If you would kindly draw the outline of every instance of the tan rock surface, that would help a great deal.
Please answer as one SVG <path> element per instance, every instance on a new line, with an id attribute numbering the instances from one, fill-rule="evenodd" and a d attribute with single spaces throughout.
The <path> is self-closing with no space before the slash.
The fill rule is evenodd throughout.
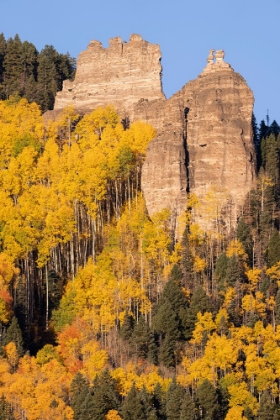
<path id="1" fill-rule="evenodd" d="M 255 155 L 252 140 L 251 120 L 254 100 L 252 92 L 242 77 L 232 69 L 230 65 L 223 61 L 224 51 L 217 51 L 215 63 L 210 53 L 207 66 L 197 79 L 186 84 L 182 89 L 165 102 L 161 109 L 161 113 L 157 113 L 159 136 L 150 145 L 143 168 L 142 185 L 148 208 L 150 214 L 159 210 L 160 206 L 170 208 L 178 214 L 182 212 L 186 203 L 185 187 L 197 195 L 201 202 L 201 206 L 196 213 L 196 220 L 203 227 L 208 229 L 209 219 L 208 215 L 209 207 L 213 206 L 214 202 L 206 203 L 205 196 L 211 188 L 215 189 L 219 207 L 222 209 L 224 227 L 229 230 L 236 225 L 236 221 L 242 205 L 247 194 L 254 185 L 255 175 Z M 166 181 L 176 153 L 180 168 L 179 175 L 172 172 L 172 183 Z M 155 117 L 156 104 L 151 104 L 150 111 L 146 103 L 146 110 L 142 113 L 152 124 Z M 186 155 L 182 154 L 181 144 L 185 144 Z M 183 181 L 183 167 L 186 162 L 185 171 L 186 177 Z M 142 112 L 138 109 L 140 118 Z M 165 140 L 164 145 L 162 139 L 163 135 Z"/>
<path id="2" fill-rule="evenodd" d="M 207 205 L 205 195 L 212 187 L 219 191 L 219 204 L 223 209 L 223 222 L 228 231 L 234 226 L 246 195 L 254 185 L 255 175 L 255 157 L 252 136 L 251 120 L 254 100 L 253 95 L 245 80 L 224 61 L 224 51 L 211 50 L 207 58 L 207 65 L 197 79 L 189 82 L 182 89 L 167 100 L 162 92 L 161 79 L 160 46 L 150 44 L 138 35 L 132 35 L 128 43 L 122 42 L 119 37 L 110 40 L 110 46 L 106 49 L 97 41 L 92 41 L 87 50 L 81 53 L 78 59 L 76 76 L 74 82 L 64 81 L 63 91 L 57 94 L 53 115 L 66 106 L 73 103 L 78 111 L 87 112 L 98 106 L 113 104 L 123 117 L 128 117 L 130 121 L 140 119 L 148 122 L 156 128 L 158 135 L 149 146 L 142 174 L 142 187 L 150 215 L 166 207 L 172 210 L 174 224 L 186 205 L 187 191 L 194 192 L 202 202 L 202 206 L 196 213 L 196 219 L 205 229 L 209 223 Z"/>
<path id="3" fill-rule="evenodd" d="M 86 112 L 91 110 L 98 106 L 104 106 L 110 104 L 114 104 L 117 109 L 124 114 L 127 112 L 131 117 L 131 111 L 134 103 L 143 98 L 151 100 L 164 98 L 161 82 L 161 74 L 162 68 L 160 63 L 161 55 L 159 46 L 151 44 L 144 40 L 138 35 L 131 35 L 129 43 L 122 42 L 121 38 L 117 37 L 110 40 L 110 44 L 108 48 L 103 48 L 101 43 L 97 41 L 91 41 L 87 49 L 80 54 L 77 61 L 77 68 L 74 82 L 68 81 L 64 82 L 62 91 L 57 93 L 54 109 L 59 110 L 72 103 L 78 111 Z"/>

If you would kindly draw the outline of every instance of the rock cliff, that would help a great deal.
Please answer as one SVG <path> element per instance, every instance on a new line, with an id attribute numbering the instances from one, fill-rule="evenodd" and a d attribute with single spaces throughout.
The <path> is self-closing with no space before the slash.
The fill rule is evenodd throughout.
<path id="1" fill-rule="evenodd" d="M 255 157 L 252 139 L 252 113 L 254 100 L 252 92 L 241 75 L 234 71 L 231 66 L 224 61 L 224 52 L 211 50 L 205 68 L 196 80 L 188 82 L 182 89 L 167 100 L 162 92 L 161 79 L 161 55 L 159 46 L 150 44 L 137 35 L 132 35 L 128 43 L 122 42 L 120 38 L 111 39 L 107 50 L 98 41 L 92 41 L 87 50 L 81 53 L 77 62 L 77 72 L 74 82 L 64 81 L 63 91 L 58 93 L 55 103 L 55 112 L 72 103 L 78 111 L 87 112 L 98 106 L 113 104 L 123 117 L 128 117 L 130 121 L 141 119 L 152 124 L 157 129 L 157 137 L 149 145 L 142 173 L 142 187 L 146 200 L 148 210 L 150 215 L 166 207 L 172 210 L 174 224 L 186 205 L 187 191 L 194 192 L 200 200 L 201 206 L 196 211 L 195 218 L 205 228 L 209 222 L 209 205 L 217 223 L 217 209 L 221 210 L 223 227 L 229 230 L 234 227 L 245 197 L 254 184 L 255 176 Z M 205 197 L 211 189 L 213 195 Z"/>
<path id="2" fill-rule="evenodd" d="M 159 46 L 151 44 L 141 38 L 141 36 L 133 34 L 128 43 L 122 41 L 120 37 L 110 39 L 109 48 L 103 48 L 101 43 L 97 41 L 91 41 L 87 50 L 83 52 L 78 56 L 76 73 L 74 82 L 68 81 L 64 81 L 63 90 L 57 93 L 54 109 L 57 110 L 62 109 L 70 103 L 74 104 L 75 108 L 80 111 L 85 112 L 92 110 L 97 106 L 112 104 L 123 114 L 128 113 L 131 117 L 131 112 L 134 103 L 143 98 L 150 100 L 164 98 L 161 82 L 161 74 L 162 68 L 160 63 L 161 55 Z"/>

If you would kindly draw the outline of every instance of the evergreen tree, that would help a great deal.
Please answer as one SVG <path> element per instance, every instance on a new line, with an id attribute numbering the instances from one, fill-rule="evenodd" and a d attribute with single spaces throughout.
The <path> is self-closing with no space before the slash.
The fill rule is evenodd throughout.
<path id="1" fill-rule="evenodd" d="M 275 306 L 275 321 L 276 325 L 280 325 L 280 289 L 278 289 L 275 300 L 276 305 Z"/>
<path id="2" fill-rule="evenodd" d="M 24 41 L 22 44 L 22 63 L 21 86 L 21 90 L 26 98 L 31 101 L 35 99 L 26 97 L 28 81 L 30 83 L 31 79 L 35 81 L 35 79 L 37 76 L 37 60 L 38 52 L 33 44 L 28 42 L 29 41 Z M 30 85 L 29 88 L 30 90 Z"/>
<path id="3" fill-rule="evenodd" d="M 122 406 L 121 415 L 123 419 L 124 420 L 146 420 L 146 415 L 145 408 L 143 404 L 135 386 L 135 384 L 133 384 L 133 385 L 126 397 Z"/>
<path id="4" fill-rule="evenodd" d="M 23 93 L 21 77 L 23 70 L 22 47 L 22 43 L 18 35 L 15 35 L 14 39 L 10 37 L 7 42 L 5 56 L 3 66 L 4 64 L 4 89 L 5 99 L 8 99 L 10 95 L 22 95 Z"/>
<path id="5" fill-rule="evenodd" d="M 118 410 L 119 406 L 119 396 L 116 390 L 117 386 L 116 380 L 112 378 L 107 368 L 101 374 L 95 378 L 94 383 L 92 402 L 91 419 L 96 420 L 104 419 L 109 410 Z"/>
<path id="6" fill-rule="evenodd" d="M 18 355 L 21 356 L 24 354 L 23 341 L 22 334 L 17 318 L 14 316 L 12 319 L 10 324 L 5 335 L 4 340 L 3 342 L 4 346 L 11 342 L 15 343 Z"/>
<path id="7" fill-rule="evenodd" d="M 191 339 L 193 331 L 195 327 L 195 323 L 197 319 L 197 313 L 200 312 L 203 314 L 206 312 L 211 312 L 213 308 L 209 298 L 206 294 L 203 288 L 200 285 L 194 292 L 192 296 L 190 306 L 187 315 L 185 323 L 185 335 L 187 340 Z"/>
<path id="8" fill-rule="evenodd" d="M 153 406 L 156 412 L 157 419 L 161 420 L 165 420 L 166 419 L 165 412 L 165 394 L 160 384 L 158 383 L 157 383 L 154 389 L 153 396 Z"/>
<path id="9" fill-rule="evenodd" d="M 3 33 L 1 33 L 0 36 L 0 100 L 1 100 L 5 99 L 4 88 L 3 84 L 4 80 L 4 60 L 6 52 L 6 41 Z"/>
<path id="10" fill-rule="evenodd" d="M 181 409 L 180 416 L 180 420 L 195 420 L 196 418 L 196 408 L 194 403 L 191 397 L 189 390 L 187 390 L 184 395 L 182 404 Z"/>
<path id="11" fill-rule="evenodd" d="M 167 391 L 166 398 L 166 414 L 167 420 L 178 420 L 180 419 L 181 409 L 185 394 L 184 388 L 179 384 L 177 384 L 174 379 L 169 386 Z"/>
<path id="12" fill-rule="evenodd" d="M 126 341 L 129 341 L 132 335 L 134 328 L 135 321 L 131 314 L 128 314 L 126 311 L 123 323 L 120 328 L 120 329 L 119 333 L 121 338 Z"/>
<path id="13" fill-rule="evenodd" d="M 253 239 L 251 235 L 250 228 L 245 222 L 245 220 L 243 216 L 239 219 L 238 224 L 236 230 L 236 234 L 237 238 L 242 244 L 246 253 L 248 256 L 248 263 L 249 263 L 251 267 L 253 263 Z"/>
<path id="14" fill-rule="evenodd" d="M 243 278 L 243 269 L 237 256 L 233 254 L 228 260 L 226 274 L 226 283 L 227 287 L 235 287 L 236 283 L 241 283 Z"/>
<path id="15" fill-rule="evenodd" d="M 136 353 L 137 357 L 148 358 L 152 363 L 156 363 L 157 359 L 157 350 L 155 342 L 154 336 L 144 318 L 145 317 L 140 317 L 138 322 L 135 326 L 131 339 L 131 343 L 132 343 Z"/>
<path id="16" fill-rule="evenodd" d="M 267 257 L 268 267 L 272 267 L 274 265 L 279 261 L 280 261 L 280 236 L 278 230 L 274 229 L 272 234 L 268 243 L 267 252 Z"/>
<path id="17" fill-rule="evenodd" d="M 46 45 L 44 49 L 38 54 L 37 98 L 36 102 L 40 105 L 43 111 L 53 108 L 56 92 L 62 89 L 63 80 L 71 78 L 74 72 L 74 60 L 67 54 L 60 54 L 55 50 L 53 46 Z"/>
<path id="18" fill-rule="evenodd" d="M 216 390 L 212 384 L 207 380 L 204 380 L 200 386 L 197 389 L 196 395 L 198 402 L 200 408 L 202 413 L 202 418 L 205 420 L 215 420 L 219 410 L 218 402 L 218 398 Z"/>
<path id="19" fill-rule="evenodd" d="M 87 405 L 91 405 L 91 401 L 92 397 L 91 395 L 89 386 L 87 382 L 79 371 L 74 378 L 71 383 L 70 390 L 70 406 L 74 412 L 74 420 L 82 420 L 85 410 L 86 410 L 85 401 Z"/>
<path id="20" fill-rule="evenodd" d="M 269 127 L 268 131 L 268 135 L 273 134 L 276 139 L 279 134 L 280 132 L 280 127 L 278 123 L 274 120 L 273 121 Z"/>

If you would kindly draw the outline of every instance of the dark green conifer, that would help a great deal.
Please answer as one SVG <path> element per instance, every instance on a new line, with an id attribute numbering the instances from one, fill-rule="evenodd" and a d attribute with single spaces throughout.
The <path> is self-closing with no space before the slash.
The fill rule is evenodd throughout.
<path id="1" fill-rule="evenodd" d="M 241 217 L 238 222 L 236 233 L 237 239 L 241 242 L 248 257 L 248 263 L 249 263 L 251 267 L 253 263 L 253 240 L 250 231 L 250 227 L 245 222 L 245 221 L 244 217 Z"/>
<path id="2" fill-rule="evenodd" d="M 5 99 L 4 88 L 3 84 L 4 80 L 4 60 L 6 52 L 6 41 L 3 33 L 1 33 L 0 36 L 0 100 L 1 100 Z"/>
<path id="3" fill-rule="evenodd" d="M 79 371 L 74 378 L 71 383 L 70 390 L 70 406 L 74 412 L 74 420 L 82 420 L 82 412 L 84 416 L 85 408 L 85 401 L 87 401 L 86 404 L 91 404 L 92 395 L 91 394 L 88 382 L 85 379 Z"/>
<path id="4" fill-rule="evenodd" d="M 200 285 L 194 292 L 192 298 L 191 296 L 191 301 L 189 309 L 187 313 L 185 328 L 185 335 L 187 340 L 191 339 L 193 330 L 194 330 L 196 319 L 197 321 L 197 313 L 199 312 L 203 313 L 207 312 L 211 312 L 213 308 L 209 298 L 206 294 L 204 290 Z"/>
<path id="5" fill-rule="evenodd" d="M 167 420 L 179 420 L 180 418 L 181 409 L 185 394 L 184 388 L 179 384 L 178 385 L 174 379 L 169 386 L 167 391 L 166 398 L 166 414 Z"/>
<path id="6" fill-rule="evenodd" d="M 4 337 L 4 338 L 3 342 L 4 346 L 11 342 L 15 343 L 18 355 L 21 356 L 24 354 L 23 341 L 22 334 L 17 318 L 14 316 L 12 319 L 10 324 Z"/>
<path id="7" fill-rule="evenodd" d="M 133 384 L 133 385 L 125 399 L 122 406 L 121 415 L 123 419 L 124 420 L 146 420 L 146 415 L 145 408 L 141 400 L 138 392 L 135 386 L 135 384 Z"/>
<path id="8" fill-rule="evenodd" d="M 268 267 L 270 267 L 274 265 L 279 261 L 280 261 L 280 238 L 279 231 L 275 229 L 274 229 L 272 234 L 268 243 L 267 252 L 267 257 Z"/>
<path id="9" fill-rule="evenodd" d="M 165 412 L 165 394 L 160 384 L 158 383 L 157 383 L 154 389 L 153 396 L 153 406 L 156 412 L 157 418 L 160 420 L 164 420 L 166 419 Z"/>
<path id="10" fill-rule="evenodd" d="M 131 315 L 126 312 L 124 318 L 123 324 L 121 325 L 119 333 L 121 338 L 126 341 L 130 340 L 131 337 L 134 329 L 135 321 L 132 315 Z"/>
<path id="11" fill-rule="evenodd" d="M 216 390 L 212 384 L 208 380 L 204 380 L 201 385 L 197 389 L 196 396 L 200 409 L 202 413 L 202 418 L 205 420 L 216 420 L 219 410 L 218 401 L 218 396 Z"/>
<path id="12" fill-rule="evenodd" d="M 111 377 L 108 369 L 105 369 L 100 375 L 95 378 L 94 382 L 92 402 L 91 419 L 94 420 L 99 420 L 104 419 L 109 410 L 118 410 L 119 406 L 119 396 L 117 392 L 117 383 L 115 379 Z"/>
<path id="13" fill-rule="evenodd" d="M 135 350 L 137 357 L 148 358 L 152 363 L 156 362 L 157 356 L 157 351 L 154 336 L 144 318 L 145 317 L 140 317 L 138 322 L 135 326 L 131 339 L 131 342 Z"/>
<path id="14" fill-rule="evenodd" d="M 187 390 L 184 395 L 181 407 L 180 416 L 180 420 L 195 420 L 196 418 L 196 409 L 195 404 L 192 399 L 190 394 L 189 390 Z"/>
<path id="15" fill-rule="evenodd" d="M 22 49 L 22 43 L 18 35 L 15 35 L 14 39 L 10 38 L 7 40 L 6 51 L 4 59 L 4 89 L 5 99 L 8 99 L 10 95 L 23 95 L 21 76 L 23 70 Z"/>

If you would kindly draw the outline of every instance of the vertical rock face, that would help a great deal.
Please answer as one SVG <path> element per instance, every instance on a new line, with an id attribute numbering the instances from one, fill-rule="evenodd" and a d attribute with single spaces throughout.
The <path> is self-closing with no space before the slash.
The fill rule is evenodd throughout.
<path id="1" fill-rule="evenodd" d="M 251 91 L 242 77 L 232 69 L 230 65 L 223 61 L 224 51 L 216 51 L 216 62 L 212 58 L 212 51 L 206 67 L 196 80 L 189 82 L 176 94 L 165 102 L 162 113 L 158 115 L 160 122 L 159 137 L 151 142 L 143 168 L 142 185 L 149 213 L 157 211 L 162 207 L 168 207 L 180 215 L 186 204 L 186 190 L 196 194 L 201 202 L 200 207 L 196 213 L 196 220 L 201 226 L 206 228 L 209 223 L 209 208 L 215 204 L 222 210 L 224 227 L 229 230 L 235 226 L 239 210 L 243 203 L 246 195 L 254 185 L 255 173 L 255 158 L 252 140 L 252 114 L 254 99 Z M 146 104 L 145 113 L 147 120 L 153 121 L 156 106 L 151 104 L 150 115 Z M 206 193 L 214 189 L 211 200 L 206 199 Z M 169 175 L 172 167 L 172 182 L 168 183 L 166 179 Z M 185 154 L 181 151 L 183 146 Z"/>
<path id="2" fill-rule="evenodd" d="M 253 186 L 255 175 L 255 156 L 252 138 L 252 115 L 254 99 L 252 92 L 242 77 L 220 58 L 217 51 L 216 56 L 216 63 L 209 63 L 201 74 L 192 85 L 186 104 L 188 108 L 186 112 L 187 136 L 189 187 L 198 197 L 203 198 L 212 186 L 218 187 L 224 198 L 223 206 L 227 208 L 227 223 L 229 227 L 235 224 L 238 212 L 244 201 L 246 195 Z M 202 224 L 206 220 L 203 207 L 200 216 Z"/>
<path id="3" fill-rule="evenodd" d="M 128 43 L 122 42 L 119 37 L 112 39 L 108 48 L 103 48 L 100 42 L 92 40 L 87 50 L 81 53 L 78 59 L 76 76 L 74 82 L 64 81 L 63 91 L 57 94 L 55 105 L 55 112 L 72 103 L 78 111 L 87 112 L 98 106 L 113 104 L 123 118 L 128 117 L 130 121 L 140 119 L 149 122 L 157 129 L 157 137 L 149 145 L 142 173 L 142 188 L 150 215 L 164 208 L 170 208 L 175 222 L 185 208 L 188 191 L 197 194 L 202 206 L 196 212 L 196 221 L 206 228 L 209 221 L 207 206 L 222 208 L 223 218 L 222 222 L 228 230 L 235 226 L 238 214 L 246 195 L 254 185 L 255 175 L 255 157 L 252 139 L 252 112 L 254 100 L 253 95 L 243 78 L 224 61 L 224 52 L 211 50 L 207 59 L 207 65 L 197 79 L 189 82 L 167 101 L 162 91 L 161 78 L 161 55 L 159 46 L 150 44 L 137 35 L 132 35 Z M 207 200 L 206 193 L 215 188 L 216 197 Z"/>
<path id="4" fill-rule="evenodd" d="M 81 53 L 77 61 L 77 69 L 74 82 L 65 81 L 63 85 L 63 90 L 57 94 L 54 109 L 57 110 L 62 109 L 70 103 L 74 105 L 77 110 L 85 112 L 93 109 L 97 106 L 104 106 L 110 104 L 114 104 L 117 109 L 125 115 L 126 111 L 131 118 L 132 105 L 142 98 L 150 100 L 164 98 L 161 83 L 161 74 L 162 68 L 160 63 L 161 55 L 159 46 L 151 44 L 144 40 L 138 35 L 131 35 L 129 43 L 122 42 L 121 38 L 117 37 L 110 40 L 110 44 L 108 48 L 103 48 L 101 43 L 97 41 L 91 41 L 87 50 Z"/>

